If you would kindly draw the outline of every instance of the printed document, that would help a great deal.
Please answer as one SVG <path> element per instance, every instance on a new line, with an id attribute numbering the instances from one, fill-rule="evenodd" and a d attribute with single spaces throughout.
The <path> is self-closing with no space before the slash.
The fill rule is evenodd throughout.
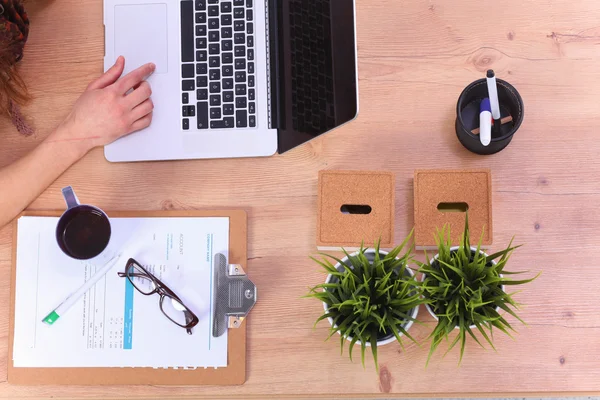
<path id="1" fill-rule="evenodd" d="M 186 368 L 227 366 L 227 333 L 218 338 L 212 337 L 214 260 L 215 254 L 221 253 L 228 259 L 229 236 L 229 218 L 111 218 L 112 235 L 109 245 L 100 257 L 86 261 L 75 260 L 62 253 L 56 241 L 55 233 L 58 217 L 20 217 L 18 224 L 13 361 L 15 367 L 179 367 Z M 126 278 L 120 277 L 117 272 L 124 272 L 128 258 L 133 258 L 171 289 L 199 319 L 191 334 L 168 319 L 161 310 L 159 294 L 143 295 Z M 98 271 L 111 253 L 123 252 L 115 266 L 51 326 L 42 322 L 43 318 Z"/>

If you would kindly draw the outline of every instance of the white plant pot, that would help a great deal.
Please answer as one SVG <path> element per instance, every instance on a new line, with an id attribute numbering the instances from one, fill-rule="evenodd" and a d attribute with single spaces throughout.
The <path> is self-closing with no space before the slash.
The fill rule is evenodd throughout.
<path id="1" fill-rule="evenodd" d="M 418 314 L 419 307 L 415 307 L 411 312 L 410 316 L 413 320 L 408 321 L 404 326 L 404 330 L 408 331 L 414 323 L 414 321 Z M 396 338 L 393 334 L 391 337 L 386 339 L 377 341 L 377 347 L 382 346 L 396 341 Z M 374 256 L 376 250 L 372 249 L 366 249 L 365 254 L 369 259 L 369 256 Z M 343 273 L 344 269 L 339 262 L 334 267 L 339 271 Z M 333 275 L 329 274 L 326 279 L 325 283 L 329 283 L 333 277 Z M 405 271 L 406 271 L 412 276 L 414 276 L 414 272 L 407 267 Z M 323 308 L 326 313 L 328 309 L 327 303 L 323 302 Z M 380 255 L 386 255 L 389 253 L 383 250 L 379 250 Z M 328 320 L 331 326 L 334 326 L 333 319 L 329 317 Z M 352 341 L 353 337 L 349 335 L 345 340 Z M 349 255 L 351 256 L 355 256 L 360 253 L 357 251 Z M 348 257 L 342 259 L 343 263 L 348 261 Z M 361 341 L 357 339 L 356 344 L 361 345 Z M 370 347 L 371 346 L 370 341 L 365 346 Z M 400 331 L 398 336 L 404 336 Z M 340 331 L 336 332 L 341 335 Z"/>
<path id="2" fill-rule="evenodd" d="M 433 317 L 437 322 L 439 319 L 432 309 L 429 304 L 425 304 L 427 310 Z M 438 254 L 430 260 L 430 264 L 431 264 L 436 260 L 437 260 L 439 256 L 439 252 Z M 459 246 L 452 246 L 449 251 L 455 251 L 459 249 Z M 472 246 L 471 245 L 471 249 L 473 252 L 477 252 L 477 248 Z M 480 249 L 480 253 L 486 256 L 487 258 L 488 254 L 481 250 Z M 422 275 L 421 280 L 423 282 L 425 278 L 425 274 Z M 471 325 L 470 328 L 476 328 L 476 325 Z M 497 264 L 493 259 L 492 262 L 495 266 Z M 500 310 L 499 306 L 495 309 L 500 312 Z M 504 285 L 502 285 L 502 289 L 505 290 Z M 459 329 L 459 327 L 458 326 L 453 329 Z M 499 276 L 502 277 L 502 275 Z"/>

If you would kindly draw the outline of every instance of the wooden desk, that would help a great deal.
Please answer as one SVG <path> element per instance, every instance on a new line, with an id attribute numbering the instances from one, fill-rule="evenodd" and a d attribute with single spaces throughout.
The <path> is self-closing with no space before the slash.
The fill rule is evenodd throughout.
<path id="1" fill-rule="evenodd" d="M 127 164 L 108 164 L 99 148 L 71 168 L 29 207 L 32 211 L 63 208 L 59 189 L 71 183 L 81 199 L 109 210 L 143 210 L 230 207 L 249 211 L 249 270 L 260 291 L 260 299 L 248 322 L 249 373 L 246 385 L 238 387 L 17 387 L 6 384 L 6 369 L 11 228 L 0 230 L 0 398 L 35 397 L 101 398 L 112 397 L 175 398 L 233 396 L 248 398 L 319 395 L 378 396 L 439 396 L 600 392 L 600 270 L 597 258 L 600 247 L 600 142 L 597 130 L 600 86 L 600 10 L 596 0 L 508 1 L 492 3 L 473 0 L 447 1 L 357 0 L 361 112 L 357 121 L 284 155 L 271 158 Z M 422 349 L 410 344 L 404 352 L 395 343 L 380 349 L 381 374 L 377 375 L 369 357 L 366 370 L 339 354 L 339 342 L 324 342 L 327 324 L 322 322 L 315 331 L 311 325 L 322 309 L 318 302 L 300 298 L 310 286 L 322 281 L 325 277 L 307 257 L 315 252 L 317 171 L 328 168 L 388 169 L 397 173 L 396 239 L 403 237 L 413 224 L 412 177 L 415 168 L 489 168 L 493 171 L 495 248 L 505 245 L 514 233 L 525 246 L 514 255 L 513 267 L 544 271 L 540 279 L 526 287 L 517 299 L 528 306 L 521 312 L 529 327 L 520 326 L 516 341 L 497 336 L 497 352 L 481 350 L 470 341 L 462 367 L 457 368 L 457 353 L 435 358 L 426 370 L 427 342 Z M 6 165 L 33 147 L 63 118 L 86 84 L 102 71 L 103 38 L 101 0 L 29 1 L 33 29 L 22 67 L 36 100 L 25 110 L 33 118 L 39 133 L 33 138 L 22 138 L 4 121 L 0 135 L 0 165 Z M 498 155 L 484 157 L 471 154 L 461 147 L 454 134 L 455 102 L 464 86 L 482 76 L 490 66 L 520 90 L 525 102 L 525 122 L 509 147 Z M 433 326 L 429 323 L 410 331 L 423 341 Z M 431 321 L 424 309 L 418 318 Z"/>

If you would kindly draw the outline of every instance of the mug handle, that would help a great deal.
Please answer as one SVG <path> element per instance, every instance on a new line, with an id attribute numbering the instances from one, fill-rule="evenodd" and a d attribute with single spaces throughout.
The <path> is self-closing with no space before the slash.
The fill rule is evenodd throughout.
<path id="1" fill-rule="evenodd" d="M 67 207 L 67 209 L 70 209 L 74 207 L 81 205 L 80 204 L 77 197 L 74 192 L 72 186 L 68 186 L 62 189 L 62 193 L 66 203 Z"/>

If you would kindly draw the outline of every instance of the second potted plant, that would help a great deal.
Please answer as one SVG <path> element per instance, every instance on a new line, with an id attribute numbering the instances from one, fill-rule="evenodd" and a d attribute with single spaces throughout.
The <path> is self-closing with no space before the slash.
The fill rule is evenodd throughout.
<path id="1" fill-rule="evenodd" d="M 456 329 L 459 333 L 450 344 L 448 352 L 460 342 L 460 353 L 459 364 L 463 357 L 467 335 L 473 338 L 478 344 L 482 345 L 474 333 L 478 333 L 493 347 L 493 327 L 510 336 L 510 330 L 514 330 L 510 324 L 499 312 L 504 311 L 523 323 L 515 311 L 519 307 L 508 292 L 504 291 L 507 285 L 520 285 L 533 281 L 536 277 L 524 280 L 513 280 L 503 277 L 516 272 L 508 272 L 504 269 L 508 262 L 513 251 L 520 246 L 512 246 L 512 242 L 503 250 L 489 256 L 481 250 L 481 242 L 475 247 L 471 247 L 469 238 L 468 217 L 466 217 L 465 228 L 459 246 L 451 247 L 450 230 L 448 225 L 438 232 L 436 239 L 438 250 L 438 254 L 426 263 L 419 263 L 419 272 L 423 273 L 423 284 L 422 288 L 424 295 L 429 301 L 427 308 L 437 321 L 437 325 L 430 336 L 432 340 L 428 361 L 443 339 L 447 339 Z"/>
<path id="2" fill-rule="evenodd" d="M 343 260 L 327 254 L 323 260 L 315 260 L 329 274 L 325 282 L 312 288 L 307 296 L 316 298 L 323 303 L 324 312 L 315 323 L 327 318 L 331 325 L 329 338 L 336 333 L 340 334 L 342 353 L 345 341 L 349 341 L 348 353 L 351 360 L 353 347 L 357 344 L 361 346 L 361 355 L 363 367 L 366 347 L 370 345 L 377 370 L 377 347 L 396 341 L 402 345 L 401 335 L 413 340 L 408 331 L 416 319 L 419 306 L 428 302 L 421 295 L 419 285 L 408 265 L 412 258 L 412 246 L 401 254 L 412 236 L 412 232 L 405 241 L 388 253 L 379 249 L 379 243 L 372 249 L 361 248 L 357 253 L 349 254 L 344 251 L 346 256 Z M 335 266 L 329 259 L 336 261 Z"/>

